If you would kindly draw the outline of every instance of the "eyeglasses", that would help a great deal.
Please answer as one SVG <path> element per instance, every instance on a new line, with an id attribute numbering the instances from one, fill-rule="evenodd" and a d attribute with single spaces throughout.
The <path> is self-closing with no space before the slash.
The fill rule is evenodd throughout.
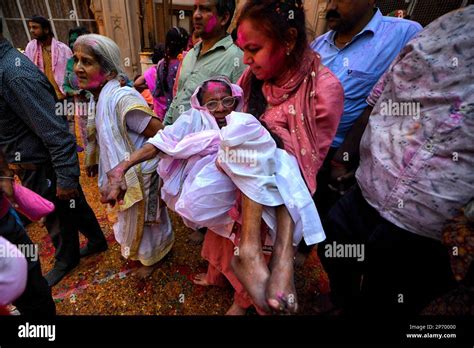
<path id="1" fill-rule="evenodd" d="M 236 100 L 233 96 L 229 96 L 227 97 L 226 97 L 221 100 L 212 100 L 208 102 L 204 105 L 210 112 L 213 112 L 217 110 L 220 104 L 225 108 L 230 108 L 234 106 Z"/>

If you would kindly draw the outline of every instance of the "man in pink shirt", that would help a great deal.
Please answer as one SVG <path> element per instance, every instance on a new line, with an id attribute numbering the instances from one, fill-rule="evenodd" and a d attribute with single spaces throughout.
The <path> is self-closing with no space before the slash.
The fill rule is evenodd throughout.
<path id="1" fill-rule="evenodd" d="M 63 100 L 66 96 L 63 87 L 64 80 L 68 59 L 73 56 L 71 49 L 65 44 L 55 39 L 52 31 L 50 22 L 45 18 L 41 16 L 33 16 L 29 22 L 29 27 L 33 40 L 29 42 L 25 50 L 25 54 L 47 77 L 53 86 L 58 100 Z"/>

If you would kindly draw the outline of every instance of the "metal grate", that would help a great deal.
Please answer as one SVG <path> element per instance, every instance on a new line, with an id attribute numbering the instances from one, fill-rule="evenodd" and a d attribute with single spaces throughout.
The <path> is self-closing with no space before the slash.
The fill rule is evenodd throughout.
<path id="1" fill-rule="evenodd" d="M 407 10 L 409 6 L 412 1 L 408 0 L 380 0 L 376 2 L 376 6 L 380 9 L 383 15 L 386 15 L 396 10 Z"/>
<path id="2" fill-rule="evenodd" d="M 451 11 L 459 8 L 462 4 L 464 0 L 418 0 L 414 9 L 411 15 L 411 19 L 416 21 L 425 26 L 434 20 Z"/>

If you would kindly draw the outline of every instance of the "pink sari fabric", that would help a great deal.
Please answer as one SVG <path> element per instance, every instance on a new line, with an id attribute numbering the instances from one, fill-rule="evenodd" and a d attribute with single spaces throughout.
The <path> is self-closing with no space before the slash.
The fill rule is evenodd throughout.
<path id="1" fill-rule="evenodd" d="M 156 115 L 159 109 L 160 110 L 161 105 L 166 104 L 166 98 L 164 98 L 164 103 L 162 99 L 160 105 L 160 100 L 158 100 L 158 98 L 153 97 L 153 93 L 156 86 L 157 67 L 156 65 L 151 67 L 147 70 L 145 72 L 143 75 L 149 90 L 150 97 L 153 98 L 153 109 Z M 156 116 L 161 120 L 162 122 L 164 114 L 161 114 Z"/>
<path id="2" fill-rule="evenodd" d="M 259 118 L 270 131 L 281 139 L 284 145 L 284 149 L 296 157 L 299 166 L 311 194 L 316 191 L 316 176 L 326 156 L 337 129 L 343 110 L 344 94 L 342 86 L 336 76 L 327 68 L 321 66 L 321 59 L 318 54 L 308 49 L 303 56 L 301 63 L 294 68 L 287 71 L 278 85 L 266 81 L 263 86 L 262 91 L 268 103 L 268 110 Z M 249 67 L 244 73 L 238 83 L 244 91 L 246 109 L 250 92 L 250 81 L 252 74 Z"/>

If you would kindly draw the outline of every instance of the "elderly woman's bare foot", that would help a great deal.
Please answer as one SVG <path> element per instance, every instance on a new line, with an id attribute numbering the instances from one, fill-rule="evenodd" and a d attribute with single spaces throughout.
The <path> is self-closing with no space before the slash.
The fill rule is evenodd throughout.
<path id="1" fill-rule="evenodd" d="M 140 279 L 145 279 L 151 276 L 155 270 L 159 267 L 158 263 L 150 266 L 142 266 L 135 270 L 132 275 Z"/>
<path id="2" fill-rule="evenodd" d="M 189 241 L 190 244 L 194 245 L 198 245 L 202 244 L 203 241 L 205 236 L 202 232 L 196 230 L 192 232 L 191 232 L 188 237 Z"/>
<path id="3" fill-rule="evenodd" d="M 247 309 L 244 308 L 239 306 L 239 305 L 234 302 L 233 302 L 232 306 L 229 308 L 225 315 L 232 316 L 242 316 L 246 314 L 247 310 Z"/>
<path id="4" fill-rule="evenodd" d="M 201 273 L 194 276 L 193 283 L 197 285 L 205 286 L 209 286 L 210 285 L 207 280 L 207 274 L 205 273 Z"/>
<path id="5" fill-rule="evenodd" d="M 294 281 L 294 271 L 293 258 L 290 258 L 290 260 L 278 259 L 270 263 L 271 274 L 266 289 L 267 302 L 270 308 L 275 312 L 281 314 L 295 314 L 298 309 L 298 305 L 296 291 Z"/>
<path id="6" fill-rule="evenodd" d="M 257 249 L 253 251 L 239 249 L 239 255 L 234 256 L 231 263 L 234 273 L 250 295 L 255 305 L 265 312 L 270 312 L 270 309 L 266 300 L 266 296 L 265 291 L 270 274 L 263 255 L 262 251 Z"/>

